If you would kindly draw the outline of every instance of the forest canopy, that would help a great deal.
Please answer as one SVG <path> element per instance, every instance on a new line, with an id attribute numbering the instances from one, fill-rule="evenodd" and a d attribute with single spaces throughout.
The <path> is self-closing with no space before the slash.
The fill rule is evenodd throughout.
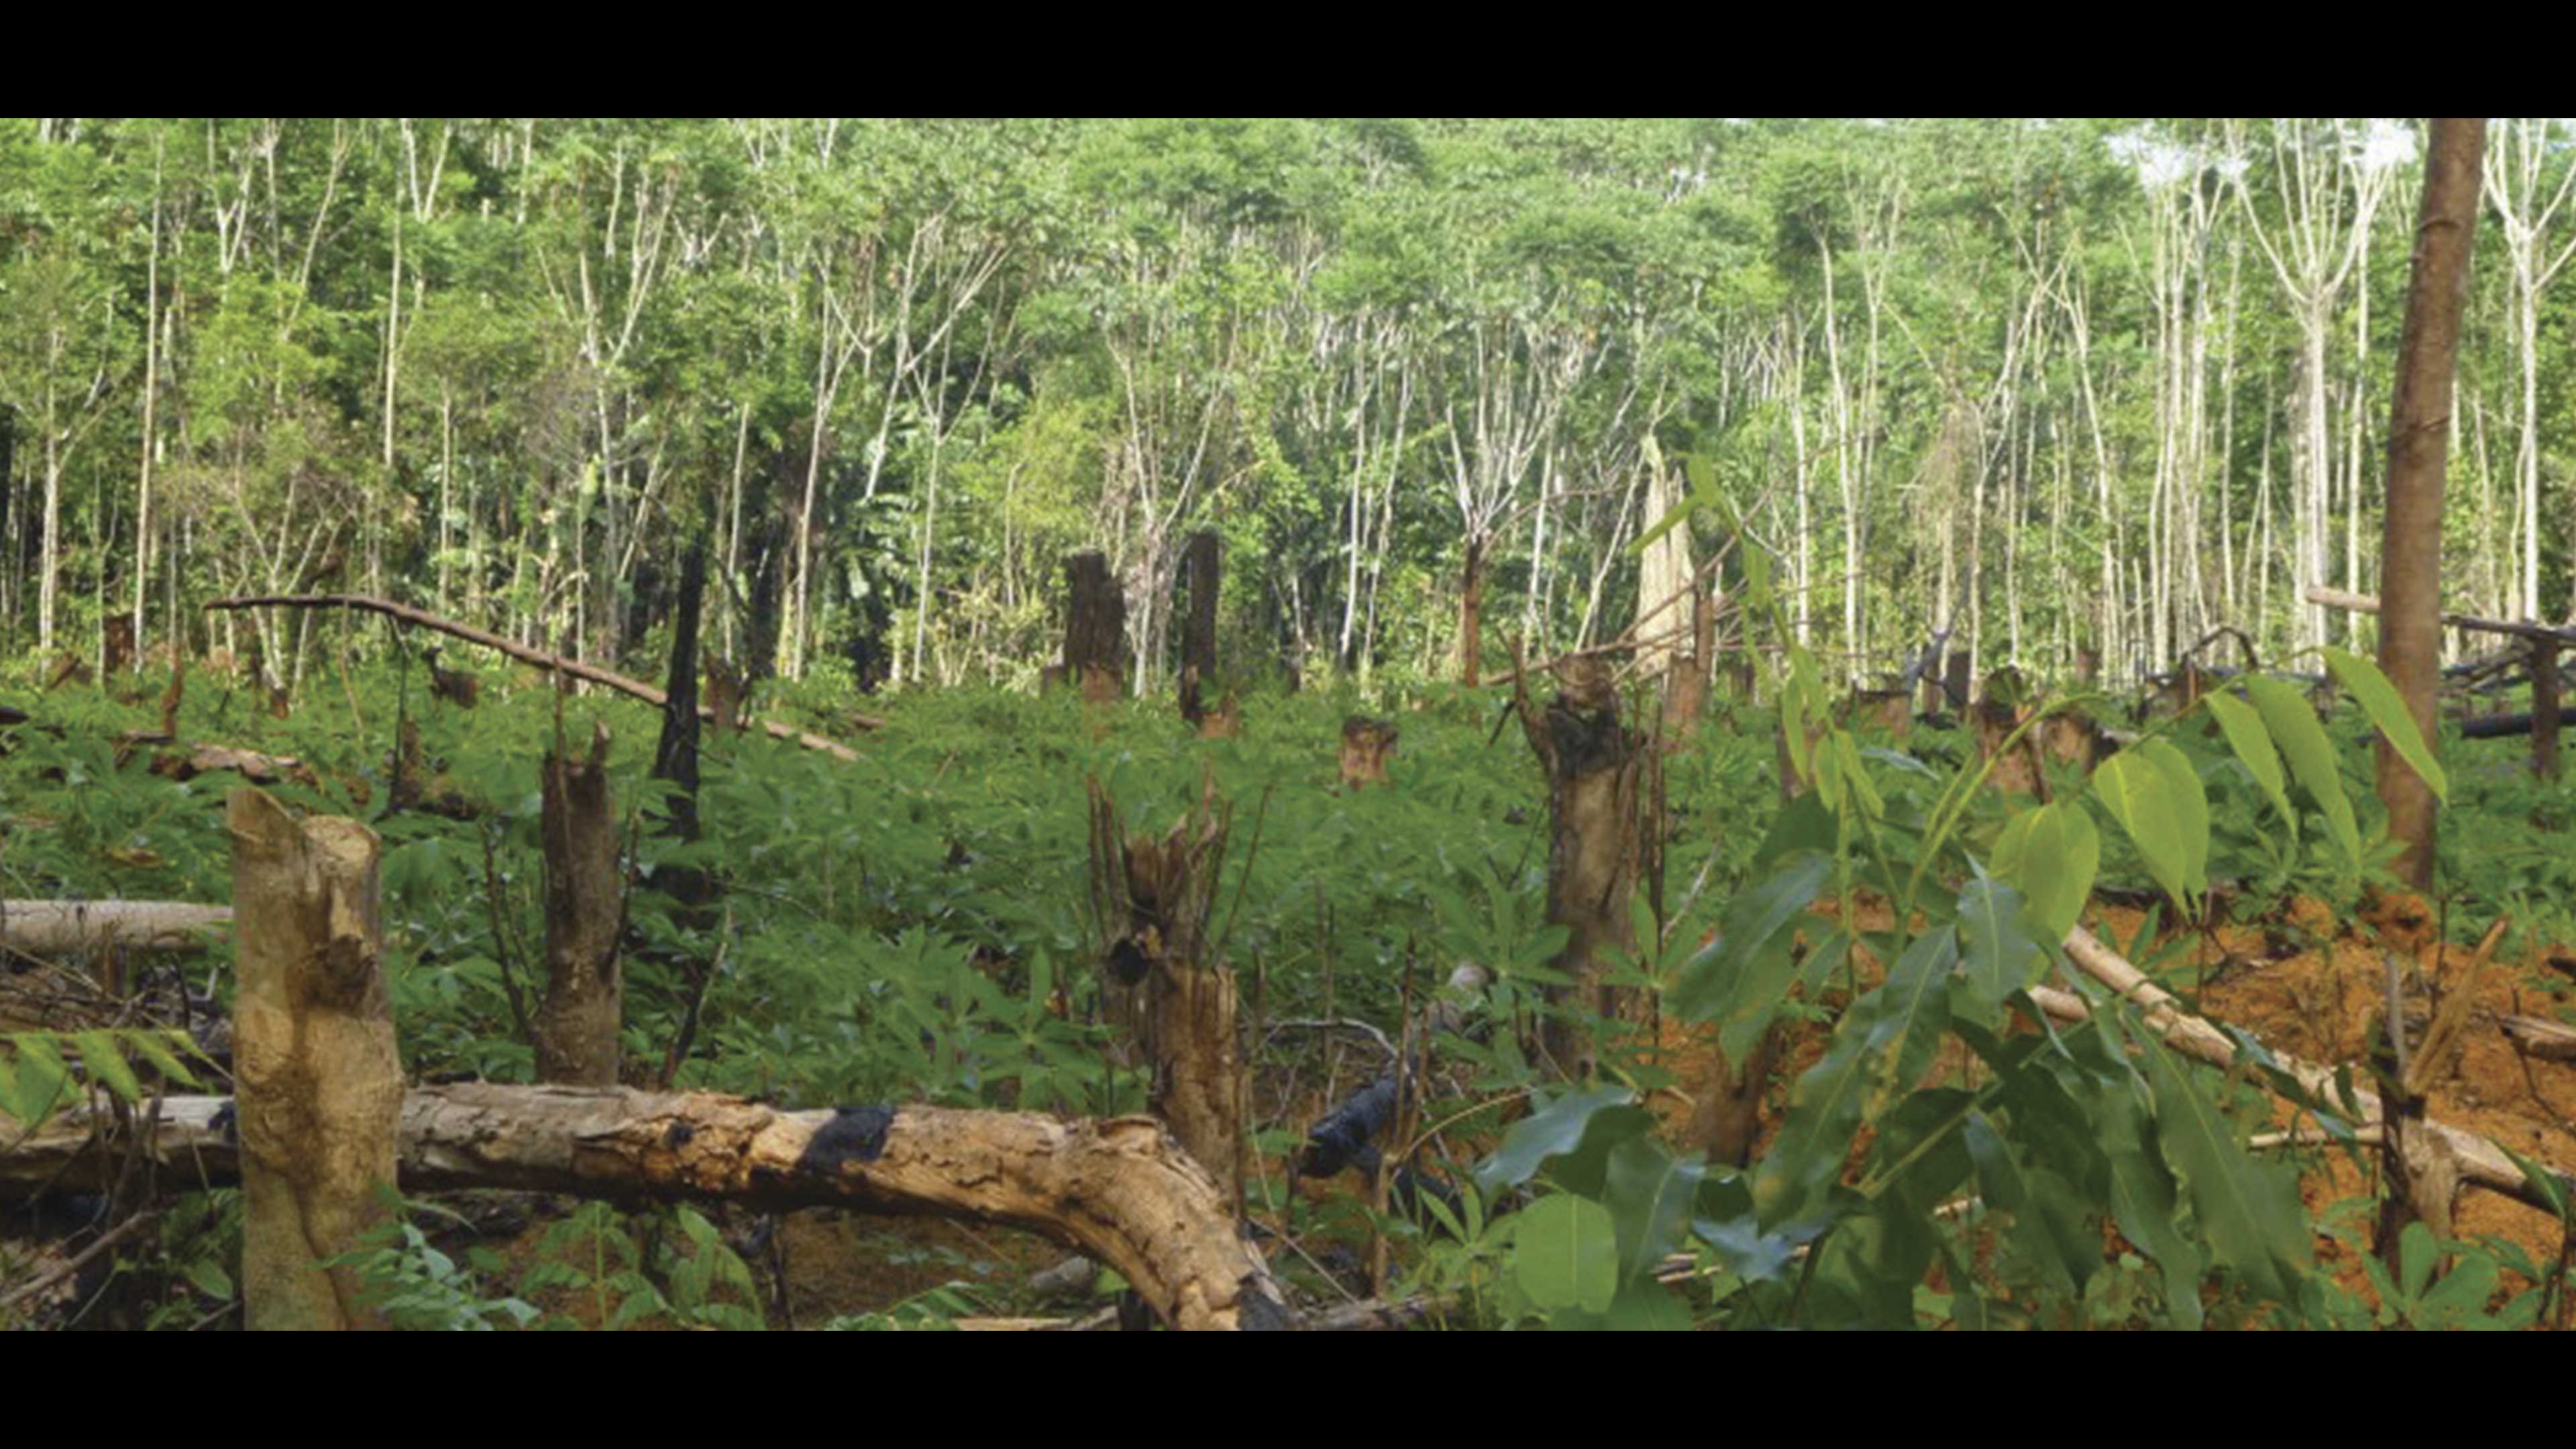
<path id="1" fill-rule="evenodd" d="M 613 665 L 667 617 L 686 546 L 711 549 L 713 648 L 787 678 L 839 672 L 868 687 L 1034 679 L 1060 555 L 1102 547 L 1127 598 L 1137 685 L 1171 668 L 1170 595 L 1185 534 L 1213 526 L 1246 581 L 1226 602 L 1228 653 L 1420 678 L 1456 671 L 1466 596 L 1488 617 L 1479 649 L 1576 647 L 1620 633 L 1635 612 L 1638 538 L 1657 524 L 1645 457 L 1720 459 L 1732 510 L 1697 511 L 1709 546 L 1729 517 L 1782 560 L 1797 637 L 1854 679 L 1893 671 L 1943 623 L 1979 658 L 2061 674 L 2087 653 L 2121 676 L 2161 669 L 2214 625 L 2238 626 L 2267 657 L 2370 627 L 2303 601 L 2311 585 L 2373 592 L 2388 399 L 2420 164 L 2419 123 L 2382 120 L 7 120 L 0 130 L 0 647 L 96 654 L 103 618 L 126 613 L 145 647 L 183 629 L 288 683 L 308 662 L 289 621 L 197 614 L 216 594 L 364 590 Z M 2453 602 L 2491 618 L 2559 618 L 2569 610 L 2568 293 L 2554 285 L 2576 240 L 2566 122 L 2496 123 L 2462 361 L 2446 539 Z"/>

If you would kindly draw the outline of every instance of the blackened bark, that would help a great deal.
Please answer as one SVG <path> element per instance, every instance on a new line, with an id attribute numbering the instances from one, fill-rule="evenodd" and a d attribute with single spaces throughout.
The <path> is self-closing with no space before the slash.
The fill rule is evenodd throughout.
<path id="1" fill-rule="evenodd" d="M 1222 563 L 1221 538 L 1215 531 L 1201 530 L 1190 535 L 1184 547 L 1182 576 L 1186 592 L 1179 692 L 1180 714 L 1193 726 L 1201 726 L 1207 717 L 1205 695 L 1215 679 L 1217 668 L 1217 613 Z"/>
<path id="2" fill-rule="evenodd" d="M 1078 685 L 1087 700 L 1105 704 L 1121 695 L 1126 657 L 1125 599 L 1109 569 L 1105 555 L 1093 550 L 1070 555 L 1066 561 L 1068 593 L 1067 629 L 1063 665 L 1065 679 Z"/>

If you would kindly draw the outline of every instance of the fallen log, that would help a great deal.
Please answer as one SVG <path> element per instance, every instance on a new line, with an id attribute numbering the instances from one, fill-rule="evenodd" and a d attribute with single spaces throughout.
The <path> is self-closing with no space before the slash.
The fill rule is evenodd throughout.
<path id="1" fill-rule="evenodd" d="M 191 903 L 117 900 L 88 901 L 0 900 L 0 949 L 35 955 L 51 955 L 116 947 L 164 951 L 199 951 L 232 925 L 232 907 Z"/>
<path id="2" fill-rule="evenodd" d="M 233 610 L 260 607 L 326 608 L 337 607 L 363 609 L 487 647 L 528 664 L 594 683 L 662 708 L 667 704 L 667 694 L 658 687 L 588 663 L 524 646 L 501 636 L 415 608 L 366 594 L 238 596 L 216 599 L 203 606 L 209 609 Z M 859 758 L 851 747 L 770 718 L 757 721 L 767 733 L 848 762 Z M 854 715 L 853 722 L 865 729 L 882 728 L 886 722 L 874 716 Z M 700 706 L 700 718 L 714 718 L 713 708 Z"/>
<path id="3" fill-rule="evenodd" d="M 2168 1045 L 2207 1064 L 2228 1068 L 2236 1062 L 2237 1040 L 2208 1021 L 2183 1011 L 2177 999 L 2152 983 L 2138 969 L 2079 926 L 2064 941 L 2066 955 L 2079 969 L 2141 1007 L 2143 1023 Z M 2461 1180 L 2546 1211 L 2556 1211 L 2503 1150 L 2487 1138 L 2436 1121 L 2423 1124 L 2443 1140 L 2460 1165 Z M 2330 1103 L 2339 1101 L 2334 1071 L 2266 1048 L 2271 1063 L 2294 1079 L 2313 1100 Z M 2071 1022 L 2085 1019 L 2090 1010 L 2079 996 L 2041 986 L 2031 994 L 2052 1017 Z M 2353 1094 L 2362 1125 L 2383 1121 L 2383 1107 L 2377 1094 L 2355 1087 Z M 2576 1177 L 2552 1170 L 2563 1191 L 2576 1192 Z"/>
<path id="4" fill-rule="evenodd" d="M 1178 1148 L 1158 1122 L 1141 1116 L 1069 1121 L 1033 1114 L 883 1105 L 793 1112 L 716 1094 L 658 1094 L 629 1089 L 464 1084 L 416 1088 L 405 1097 L 398 1134 L 399 1185 L 408 1192 L 494 1187 L 626 1200 L 719 1199 L 767 1210 L 830 1206 L 861 1213 L 947 1217 L 999 1223 L 1038 1233 L 1100 1260 L 1122 1274 L 1170 1326 L 1186 1329 L 1277 1329 L 1292 1326 L 1285 1302 L 1257 1251 L 1240 1239 L 1216 1180 Z M 128 1151 L 146 1151 L 164 1166 L 163 1180 L 193 1184 L 237 1176 L 239 1147 L 216 1120 L 226 1098 L 165 1098 L 155 1139 L 140 1145 L 106 1115 L 68 1114 L 0 1157 L 0 1197 L 49 1187 L 92 1191 L 116 1176 Z M 0 1117 L 0 1142 L 18 1134 Z"/>
<path id="5" fill-rule="evenodd" d="M 2576 1029 L 2552 1020 L 2508 1014 L 2501 1021 L 2501 1028 L 2523 1053 L 2537 1059 L 2551 1061 L 2576 1061 Z"/>

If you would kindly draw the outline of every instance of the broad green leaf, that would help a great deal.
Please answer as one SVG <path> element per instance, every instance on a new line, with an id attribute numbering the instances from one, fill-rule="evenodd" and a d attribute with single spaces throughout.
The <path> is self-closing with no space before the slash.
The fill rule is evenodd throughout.
<path id="1" fill-rule="evenodd" d="M 2186 886 L 2194 900 L 2207 892 L 2207 864 L 2210 841 L 2209 816 L 2204 784 L 2188 757 L 2164 739 L 2149 739 L 2140 745 L 2140 752 L 2159 770 L 2176 813 L 2184 851 L 2183 867 Z"/>
<path id="2" fill-rule="evenodd" d="M 2223 692 L 2208 694 L 2202 700 L 2219 724 L 2238 760 L 2244 765 L 2296 837 L 2300 816 L 2292 809 L 2286 793 L 2286 780 L 2278 753 L 2255 708 Z"/>
<path id="3" fill-rule="evenodd" d="M 2348 861 L 2359 861 L 2361 844 L 2352 808 L 2336 765 L 2332 745 L 2309 702 L 2288 684 L 2258 675 L 2246 678 L 2246 689 L 2297 782 L 2325 817 L 2337 845 Z"/>
<path id="4" fill-rule="evenodd" d="M 1670 996 L 1671 1010 L 1685 1022 L 1705 1022 L 1739 1011 L 1747 1002 L 1773 1004 L 1787 980 L 1785 934 L 1822 890 L 1832 874 L 1832 859 L 1811 850 L 1790 854 L 1769 877 L 1731 902 L 1718 937 L 1683 965 Z M 1763 973 L 1758 957 L 1774 953 L 1783 969 Z M 1762 980 L 1747 980 L 1758 973 Z"/>
<path id="5" fill-rule="evenodd" d="M 1683 1223 L 1695 1201 L 1707 1168 L 1697 1155 L 1677 1158 L 1653 1136 L 1640 1135 L 1621 1142 L 1610 1151 L 1602 1200 L 1613 1216 L 1617 1229 L 1623 1276 L 1632 1279 L 1649 1274 L 1657 1263 L 1677 1246 Z"/>
<path id="6" fill-rule="evenodd" d="M 2144 1061 L 2154 1089 L 2158 1141 L 2190 1204 L 2200 1236 L 2219 1264 L 2233 1269 L 2263 1296 L 2279 1300 L 2287 1295 L 2290 1281 L 2284 1270 L 2303 1266 L 2309 1254 L 2308 1230 L 2300 1210 L 2295 1173 L 2282 1164 L 2259 1162 L 2241 1143 L 2213 1097 L 2167 1049 L 2149 1045 Z"/>
<path id="7" fill-rule="evenodd" d="M 2179 905 L 2187 906 L 2196 892 L 2196 869 L 2205 870 L 2207 843 L 2206 802 L 2186 760 L 2176 769 L 2164 755 L 2180 756 L 2162 741 L 2149 741 L 2112 756 L 2097 769 L 2093 789 L 2132 840 L 2155 882 Z"/>
<path id="8" fill-rule="evenodd" d="M 115 1033 L 103 1030 L 77 1033 L 72 1039 L 80 1052 L 85 1066 L 92 1078 L 103 1083 L 121 1100 L 128 1103 L 139 1103 L 144 1095 L 139 1081 L 122 1055 Z"/>
<path id="9" fill-rule="evenodd" d="M 2069 800 L 2022 811 L 2008 821 L 1994 848 L 1994 873 L 2021 893 L 2031 920 L 2049 944 L 2061 941 L 2079 920 L 2098 872 L 2101 839 L 2089 813 L 2077 801 Z"/>
<path id="10" fill-rule="evenodd" d="M 1688 1306 L 1675 1292 L 1650 1278 L 1632 1278 L 1622 1284 L 1607 1314 L 1606 1327 L 1615 1331 L 1689 1332 L 1696 1327 Z"/>
<path id="11" fill-rule="evenodd" d="M 1521 1213 L 1513 1238 L 1513 1266 L 1516 1282 L 1534 1305 L 1543 1310 L 1570 1308 L 1589 1313 L 1606 1313 L 1615 1298 L 1619 1279 L 1616 1231 L 1610 1212 L 1600 1204 L 1570 1193 L 1545 1195 Z"/>
<path id="12" fill-rule="evenodd" d="M 2338 683 L 2356 697 L 2371 723 L 2427 784 L 2438 800 L 2447 803 L 2447 776 L 2424 739 L 2413 716 L 2390 681 L 2374 662 L 2330 645 L 2322 650 L 2329 670 Z"/>
<path id="13" fill-rule="evenodd" d="M 1548 1158 L 1573 1151 L 1582 1141 L 1593 1114 L 1634 1101 L 1635 1093 L 1625 1086 L 1609 1085 L 1567 1094 L 1513 1126 L 1496 1152 L 1475 1174 L 1479 1187 L 1489 1196 L 1505 1188 L 1516 1187 L 1530 1180 Z"/>
<path id="14" fill-rule="evenodd" d="M 2047 958 L 2025 928 L 2026 906 L 2018 892 L 1991 878 L 1979 878 L 1960 893 L 1957 907 L 1962 979 L 1967 991 L 1957 1006 L 1974 1008 L 1973 1018 L 1989 1026 L 1999 1021 L 2006 997 L 2035 983 L 2046 970 Z"/>

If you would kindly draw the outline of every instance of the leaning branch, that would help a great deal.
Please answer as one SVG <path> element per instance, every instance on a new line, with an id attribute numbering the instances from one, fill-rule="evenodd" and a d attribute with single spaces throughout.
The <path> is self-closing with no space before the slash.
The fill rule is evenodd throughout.
<path id="1" fill-rule="evenodd" d="M 2142 1008 L 2142 1019 L 2166 1044 L 2205 1063 L 2225 1068 L 2237 1062 L 2238 1040 L 2207 1021 L 2182 1010 L 2178 1001 L 2086 930 L 2078 926 L 2064 941 L 2066 955 L 2084 972 Z M 2545 1211 L 2555 1211 L 2512 1159 L 2490 1139 L 2434 1121 L 2425 1123 L 2434 1134 L 2444 1140 L 2460 1164 L 2462 1180 Z M 2335 1071 L 2265 1048 L 2272 1063 L 2295 1080 L 2313 1100 L 2328 1102 L 2339 1100 Z M 2031 994 L 2051 1016 L 2070 1022 L 2083 1020 L 2090 1013 L 2080 997 L 2043 987 Z M 2353 1097 L 2363 1125 L 2383 1121 L 2383 1108 L 2378 1095 L 2355 1087 Z M 2576 1177 L 2555 1173 L 2563 1190 L 2576 1191 Z"/>
<path id="2" fill-rule="evenodd" d="M 212 600 L 205 608 L 229 610 L 263 607 L 364 609 L 498 651 L 522 662 L 591 682 L 659 707 L 665 707 L 668 695 L 660 688 L 598 666 L 520 645 L 499 635 L 391 601 L 364 594 L 240 596 Z M 846 745 L 770 718 L 758 722 L 772 736 L 832 755 L 844 761 L 855 761 L 859 755 Z M 880 718 L 858 714 L 854 721 L 863 728 L 877 729 L 886 723 Z M 700 706 L 700 718 L 714 719 L 712 707 Z"/>
<path id="3" fill-rule="evenodd" d="M 659 1094 L 627 1089 L 463 1084 L 415 1089 L 405 1098 L 399 1127 L 398 1170 L 405 1191 L 504 1188 L 622 1199 L 720 1199 L 771 1210 L 824 1206 L 874 1214 L 949 1217 L 1005 1224 L 1042 1234 L 1104 1262 L 1124 1276 L 1169 1324 L 1189 1330 L 1288 1327 L 1285 1303 L 1258 1254 L 1240 1239 L 1218 1184 L 1146 1116 L 1071 1122 L 1037 1114 L 879 1106 L 792 1112 L 715 1094 Z M 163 1163 L 165 1181 L 211 1181 L 236 1176 L 240 1150 L 216 1119 L 225 1098 L 166 1098 L 153 1142 L 137 1145 L 104 1116 L 69 1115 L 0 1157 L 0 1197 L 53 1185 L 83 1188 L 115 1175 L 129 1150 L 147 1150 Z M 17 1136 L 0 1117 L 0 1143 Z"/>

